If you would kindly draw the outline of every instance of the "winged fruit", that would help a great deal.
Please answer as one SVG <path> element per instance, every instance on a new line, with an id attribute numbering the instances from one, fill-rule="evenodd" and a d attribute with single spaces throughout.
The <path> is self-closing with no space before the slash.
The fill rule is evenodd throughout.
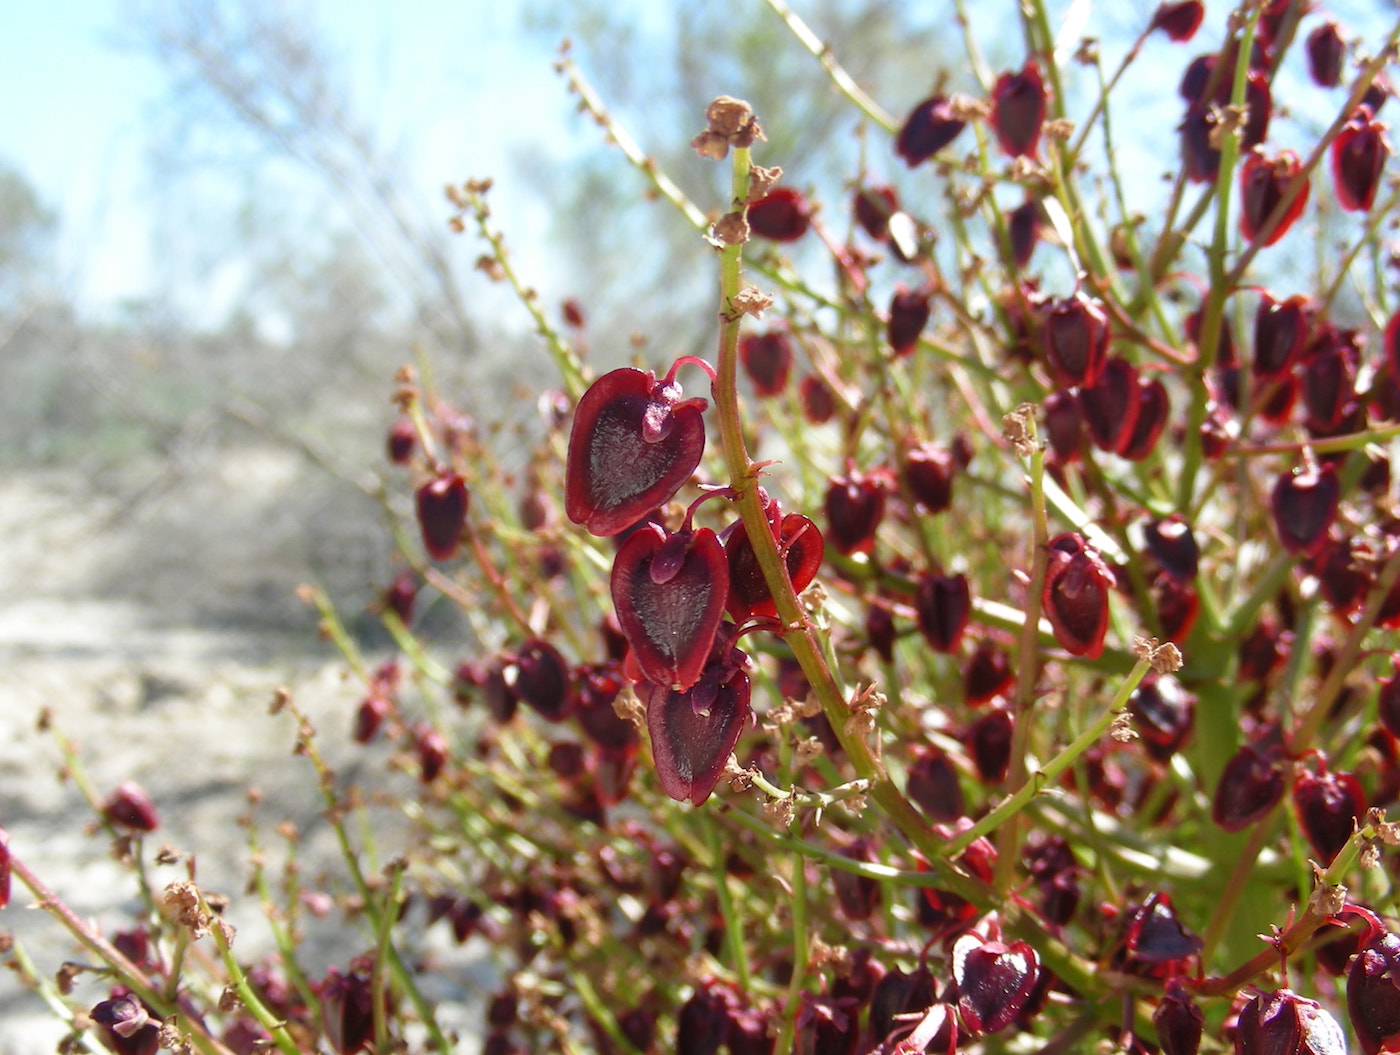
<path id="1" fill-rule="evenodd" d="M 614 536 L 633 526 L 658 506 L 670 500 L 695 470 L 704 451 L 705 439 L 702 413 L 708 403 L 702 398 L 683 399 L 680 386 L 673 381 L 674 372 L 659 381 L 652 372 L 625 367 L 601 376 L 585 393 L 578 404 L 570 438 L 565 489 L 565 508 L 569 519 L 599 536 Z"/>

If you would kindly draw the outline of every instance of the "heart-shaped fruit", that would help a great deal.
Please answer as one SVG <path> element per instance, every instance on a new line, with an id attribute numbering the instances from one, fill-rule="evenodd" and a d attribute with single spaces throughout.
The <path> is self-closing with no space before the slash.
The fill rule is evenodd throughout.
<path id="1" fill-rule="evenodd" d="M 652 524 L 630 535 L 615 557 L 610 586 L 618 620 L 631 648 L 630 657 L 648 681 L 684 692 L 697 682 L 709 656 L 729 592 L 728 564 L 723 546 L 713 531 L 707 528 L 669 533 Z"/>
<path id="2" fill-rule="evenodd" d="M 957 650 L 969 620 L 971 605 L 970 589 L 967 577 L 961 574 L 949 575 L 926 574 L 919 578 L 915 603 L 919 628 L 931 648 L 940 653 L 951 653 Z"/>
<path id="3" fill-rule="evenodd" d="M 1279 538 L 1285 548 L 1295 554 L 1312 555 L 1320 551 L 1326 541 L 1328 529 L 1337 516 L 1340 486 L 1333 468 L 1327 464 L 1305 467 L 1301 472 L 1283 474 L 1277 480 L 1271 493 L 1270 504 Z"/>
<path id="4" fill-rule="evenodd" d="M 1029 60 L 1021 72 L 1001 74 L 993 88 L 991 122 L 999 144 L 1004 152 L 1013 157 L 1035 157 L 1045 119 L 1047 92 L 1037 64 Z"/>
<path id="5" fill-rule="evenodd" d="M 1240 181 L 1241 195 L 1240 230 L 1245 241 L 1255 241 L 1263 232 L 1264 225 L 1283 200 L 1284 194 L 1293 179 L 1303 171 L 1302 163 L 1294 152 L 1282 149 L 1274 158 L 1257 151 L 1249 154 L 1241 167 Z M 1274 245 L 1287 231 L 1304 210 L 1308 200 L 1310 184 L 1305 180 L 1273 228 L 1263 237 L 1262 246 Z"/>
<path id="6" fill-rule="evenodd" d="M 1352 961 L 1346 988 L 1348 1015 L 1364 1055 L 1371 1055 L 1400 1048 L 1400 937 L 1386 931 L 1372 938 Z"/>
<path id="7" fill-rule="evenodd" d="M 1038 958 L 1032 947 L 1024 941 L 1007 944 L 997 940 L 985 941 L 981 935 L 972 932 L 958 939 L 954 945 L 952 957 L 953 974 L 959 990 L 958 1009 L 964 1025 L 974 1034 L 994 1033 L 1013 1023 L 1029 1002 L 1039 974 Z"/>
<path id="8" fill-rule="evenodd" d="M 1064 533 L 1049 542 L 1049 557 L 1043 597 L 1043 607 L 1058 643 L 1072 655 L 1096 658 L 1101 654 L 1108 625 L 1108 602 L 1113 576 L 1098 554 L 1076 533 Z"/>
<path id="9" fill-rule="evenodd" d="M 729 587 L 726 610 L 737 623 L 756 615 L 776 615 L 776 608 L 744 524 L 739 521 L 725 543 L 729 574 Z M 788 513 L 782 517 L 778 542 L 794 592 L 799 593 L 813 581 L 823 559 L 824 545 L 821 533 L 807 517 L 797 513 Z"/>
<path id="10" fill-rule="evenodd" d="M 1391 148 L 1385 133 L 1386 126 L 1376 121 L 1368 109 L 1362 105 L 1352 116 L 1331 145 L 1330 161 L 1336 200 L 1343 209 L 1349 211 L 1368 211 L 1373 204 Z"/>
<path id="11" fill-rule="evenodd" d="M 1336 771 L 1323 771 L 1316 774 L 1304 771 L 1294 780 L 1292 798 L 1299 824 L 1321 864 L 1328 865 L 1348 841 L 1357 823 L 1365 815 L 1366 799 L 1359 780 L 1351 773 Z"/>
<path id="12" fill-rule="evenodd" d="M 1346 1055 L 1347 1047 L 1345 1036 L 1339 1024 L 1317 1001 L 1302 997 L 1285 988 L 1269 993 L 1260 993 L 1247 1003 L 1239 1013 L 1235 1044 L 1236 1055 Z"/>
<path id="13" fill-rule="evenodd" d="M 1043 335 L 1046 357 L 1060 387 L 1091 386 L 1096 383 L 1106 364 L 1110 333 L 1107 315 L 1096 303 L 1082 294 L 1077 294 L 1051 304 L 1045 315 Z"/>
<path id="14" fill-rule="evenodd" d="M 1245 744 L 1229 761 L 1222 772 L 1213 801 L 1212 814 L 1215 823 L 1225 830 L 1232 832 L 1240 831 L 1267 815 L 1284 795 L 1285 781 L 1276 753 Z"/>
<path id="15" fill-rule="evenodd" d="M 425 549 L 434 560 L 447 560 L 456 554 L 469 505 L 469 493 L 462 477 L 454 473 L 442 473 L 419 487 L 415 496 L 416 512 Z"/>
<path id="16" fill-rule="evenodd" d="M 895 151 L 911 169 L 931 157 L 954 140 L 965 127 L 965 121 L 954 115 L 954 110 L 948 99 L 941 95 L 935 95 L 919 104 L 909 115 L 897 136 Z"/>
<path id="17" fill-rule="evenodd" d="M 1167 894 L 1154 893 L 1132 915 L 1127 927 L 1126 942 L 1129 953 L 1139 962 L 1157 964 L 1180 960 L 1200 952 L 1202 940 L 1181 923 Z"/>
<path id="18" fill-rule="evenodd" d="M 685 692 L 652 685 L 647 704 L 647 721 L 658 778 L 664 792 L 673 799 L 700 805 L 709 797 L 723 772 L 726 762 L 751 715 L 749 677 L 740 670 L 726 668 L 717 675 L 728 678 L 715 686 L 701 682 Z M 702 708 L 699 704 L 701 696 L 707 699 Z"/>
<path id="19" fill-rule="evenodd" d="M 565 499 L 566 515 L 598 537 L 620 534 L 674 496 L 696 468 L 704 451 L 703 399 L 682 399 L 680 386 L 669 380 L 658 381 L 652 372 L 626 367 L 602 375 L 585 393 L 577 406 L 569 444 Z"/>

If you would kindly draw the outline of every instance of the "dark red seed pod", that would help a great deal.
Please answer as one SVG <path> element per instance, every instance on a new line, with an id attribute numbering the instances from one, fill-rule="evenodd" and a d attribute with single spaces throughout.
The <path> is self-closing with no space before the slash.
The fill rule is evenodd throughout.
<path id="1" fill-rule="evenodd" d="M 1184 960 L 1198 953 L 1202 946 L 1202 940 L 1181 922 L 1168 896 L 1163 893 L 1152 893 L 1131 916 L 1127 925 L 1125 943 L 1130 957 L 1137 962 L 1147 964 L 1160 964 Z"/>
<path id="2" fill-rule="evenodd" d="M 514 716 L 518 707 L 518 698 L 514 690 L 514 680 L 515 669 L 513 663 L 509 665 L 510 679 L 506 674 L 508 664 L 502 660 L 496 660 L 488 670 L 483 685 L 483 699 L 489 711 L 497 723 L 504 724 L 510 721 Z"/>
<path id="3" fill-rule="evenodd" d="M 953 482 L 958 467 L 951 451 L 931 443 L 923 443 L 906 452 L 902 468 L 902 479 L 909 493 L 923 510 L 930 513 L 938 513 L 950 508 Z"/>
<path id="4" fill-rule="evenodd" d="M 1172 42 L 1181 43 L 1189 41 L 1196 33 L 1203 19 L 1204 13 L 1204 6 L 1201 0 L 1178 0 L 1178 2 L 1162 2 L 1156 10 L 1149 27 L 1152 30 L 1162 30 Z"/>
<path id="5" fill-rule="evenodd" d="M 1128 707 L 1145 750 L 1156 761 L 1166 763 L 1183 745 L 1194 727 L 1194 697 L 1188 693 L 1174 677 L 1149 674 L 1130 698 Z"/>
<path id="6" fill-rule="evenodd" d="M 124 781 L 118 785 L 108 797 L 103 806 L 103 816 L 110 823 L 137 832 L 148 833 L 157 829 L 161 823 L 154 804 L 142 787 L 131 781 Z"/>
<path id="7" fill-rule="evenodd" d="M 1209 99 L 1201 96 L 1210 79 L 1213 63 L 1201 67 L 1193 66 L 1182 83 L 1182 95 L 1189 100 L 1187 112 L 1180 129 L 1183 161 L 1186 177 L 1193 182 L 1213 183 L 1219 173 L 1220 150 L 1211 144 L 1218 108 L 1229 103 L 1234 75 L 1222 75 L 1217 81 L 1215 95 Z M 1247 74 L 1245 99 L 1247 110 L 1245 125 L 1241 133 L 1239 149 L 1242 157 L 1266 139 L 1272 109 L 1272 97 L 1268 79 L 1262 70 L 1252 68 Z"/>
<path id="8" fill-rule="evenodd" d="M 1042 404 L 1048 441 L 1053 460 L 1062 465 L 1079 459 L 1083 433 L 1083 418 L 1076 392 L 1058 391 L 1048 395 Z"/>
<path id="9" fill-rule="evenodd" d="M 1324 324 L 1321 335 L 1309 348 L 1303 361 L 1301 384 L 1307 427 L 1316 433 L 1334 429 L 1343 421 L 1357 399 L 1356 382 L 1360 358 L 1354 334 L 1341 333 L 1329 324 Z"/>
<path id="10" fill-rule="evenodd" d="M 1338 25 L 1335 21 L 1329 20 L 1313 28 L 1306 39 L 1305 48 L 1309 73 L 1314 82 L 1321 87 L 1330 88 L 1338 86 L 1342 77 L 1345 48 Z"/>
<path id="11" fill-rule="evenodd" d="M 0 827 L 0 909 L 4 909 L 9 903 L 11 884 L 11 864 L 10 851 L 8 845 L 8 836 L 4 829 Z"/>
<path id="12" fill-rule="evenodd" d="M 403 465 L 410 461 L 417 445 L 417 432 L 411 419 L 405 416 L 396 420 L 390 428 L 387 439 L 387 452 L 389 460 L 394 464 Z"/>
<path id="13" fill-rule="evenodd" d="M 1180 513 L 1173 513 L 1165 519 L 1147 522 L 1143 529 L 1144 540 L 1148 549 L 1160 564 L 1165 572 L 1182 582 L 1189 582 L 1196 577 L 1199 561 L 1199 549 L 1189 526 Z"/>
<path id="14" fill-rule="evenodd" d="M 1307 556 L 1315 555 L 1326 542 L 1327 532 L 1336 517 L 1340 493 L 1340 484 L 1331 465 L 1324 463 L 1280 475 L 1271 492 L 1270 505 L 1276 529 L 1281 543 L 1289 552 Z"/>
<path id="15" fill-rule="evenodd" d="M 836 413 L 836 399 L 829 386 L 817 375 L 805 375 L 799 383 L 799 394 L 804 416 L 809 423 L 815 425 L 826 424 Z"/>
<path id="16" fill-rule="evenodd" d="M 744 524 L 740 520 L 724 544 L 729 568 L 729 589 L 726 605 L 727 613 L 738 623 L 756 615 L 776 615 L 776 607 Z M 814 579 L 823 559 L 824 545 L 821 533 L 807 517 L 797 513 L 787 513 L 782 518 L 778 542 L 794 592 L 801 593 Z"/>
<path id="17" fill-rule="evenodd" d="M 690 477 L 704 452 L 705 432 L 702 417 L 705 399 L 683 399 L 679 385 L 657 380 L 652 373 L 624 367 L 602 376 L 590 386 L 578 403 L 570 437 L 565 485 L 565 510 L 571 521 L 602 537 L 618 535 L 648 516 L 653 510 L 671 499 Z"/>
<path id="18" fill-rule="evenodd" d="M 1364 1055 L 1373 1055 L 1400 1050 L 1400 966 L 1400 937 L 1387 931 L 1373 936 L 1352 961 L 1346 986 L 1348 1016 Z"/>
<path id="19" fill-rule="evenodd" d="M 1008 235 L 1013 260 L 1018 268 L 1025 269 L 1029 264 L 1039 240 L 1043 224 L 1041 207 L 1038 201 L 1028 200 L 1010 212 L 1006 218 Z"/>
<path id="20" fill-rule="evenodd" d="M 676 1049 L 677 1055 L 715 1055 L 724 1042 L 728 1028 L 729 1002 L 717 984 L 699 986 L 694 993 L 681 1007 L 677 1015 L 677 1032 Z"/>
<path id="21" fill-rule="evenodd" d="M 367 744 L 373 740 L 384 720 L 393 710 L 392 700 L 378 694 L 364 698 L 358 707 L 352 736 L 356 743 Z"/>
<path id="22" fill-rule="evenodd" d="M 1045 314 L 1043 330 L 1046 356 L 1056 380 L 1062 387 L 1091 386 L 1097 381 L 1106 364 L 1110 331 L 1106 314 L 1098 304 L 1080 293 L 1051 304 Z"/>
<path id="23" fill-rule="evenodd" d="M 753 235 L 782 243 L 798 241 L 810 229 L 812 214 L 811 207 L 802 194 L 793 188 L 777 187 L 761 198 L 748 204 L 746 217 Z"/>
<path id="24" fill-rule="evenodd" d="M 586 323 L 586 314 L 580 302 L 574 298 L 568 298 L 561 304 L 561 315 L 566 325 L 573 329 L 582 329 Z"/>
<path id="25" fill-rule="evenodd" d="M 394 612 L 405 626 L 411 625 L 413 617 L 418 585 L 417 578 L 411 568 L 402 568 L 386 590 L 384 596 L 384 604 L 387 609 Z"/>
<path id="26" fill-rule="evenodd" d="M 930 296 L 926 291 L 898 289 L 894 294 L 891 301 L 886 331 L 888 342 L 896 355 L 904 356 L 911 354 L 917 345 L 919 337 L 931 316 Z"/>
<path id="27" fill-rule="evenodd" d="M 1125 360 L 1116 356 L 1109 358 L 1097 379 L 1092 385 L 1082 388 L 1080 394 L 1080 408 L 1092 440 L 1100 449 L 1112 453 L 1120 453 L 1132 438 L 1140 406 L 1139 393 L 1139 378 L 1136 368 Z"/>
<path id="28" fill-rule="evenodd" d="M 1281 150 L 1271 158 L 1258 150 L 1249 154 L 1241 167 L 1240 180 L 1241 205 L 1240 226 L 1242 238 L 1252 242 L 1261 237 L 1265 224 L 1283 200 L 1286 189 L 1303 170 L 1302 163 L 1295 153 L 1289 150 Z M 1270 246 L 1279 241 L 1301 214 L 1306 206 L 1310 189 L 1310 183 L 1305 179 L 1278 221 L 1261 241 L 1264 247 Z"/>
<path id="29" fill-rule="evenodd" d="M 932 821 L 952 823 L 966 814 L 964 798 L 957 771 L 947 753 L 934 745 L 917 750 L 907 776 L 906 793 Z"/>
<path id="30" fill-rule="evenodd" d="M 952 972 L 959 991 L 958 1009 L 962 1024 L 975 1035 L 993 1033 L 1013 1024 L 1029 1001 L 1039 975 L 1039 960 L 1032 947 L 1023 940 L 1009 944 L 994 940 L 986 940 L 974 931 L 955 941 L 952 956 Z"/>
<path id="31" fill-rule="evenodd" d="M 1189 996 L 1179 980 L 1173 979 L 1168 983 L 1166 993 L 1153 1014 L 1153 1023 L 1158 1035 L 1158 1041 L 1163 1055 L 1197 1055 L 1204 1030 L 1204 1017 L 1198 1006 Z"/>
<path id="32" fill-rule="evenodd" d="M 320 992 L 323 1034 L 332 1049 L 340 1055 L 352 1055 L 369 1047 L 374 1038 L 373 1015 L 373 996 L 369 979 L 356 972 L 344 974 L 332 966 L 321 984 Z"/>
<path id="33" fill-rule="evenodd" d="M 515 657 L 517 672 L 514 687 L 516 697 L 533 708 L 548 722 L 562 722 L 573 713 L 575 695 L 569 666 L 557 648 L 542 639 L 532 638 L 523 643 Z"/>
<path id="34" fill-rule="evenodd" d="M 1271 294 L 1264 292 L 1261 296 L 1255 315 L 1253 373 L 1256 381 L 1274 381 L 1290 371 L 1300 358 L 1306 343 L 1311 325 L 1309 303 L 1306 297 L 1298 294 L 1283 301 L 1276 301 Z"/>
<path id="35" fill-rule="evenodd" d="M 1394 89 L 1387 77 L 1383 74 L 1377 74 L 1363 95 L 1360 104 L 1370 112 L 1373 117 L 1378 115 L 1385 103 L 1394 93 Z"/>
<path id="36" fill-rule="evenodd" d="M 1049 541 L 1049 559 L 1043 597 L 1043 607 L 1059 644 L 1073 655 L 1095 658 L 1101 654 L 1108 625 L 1108 596 L 1114 577 L 1098 554 L 1078 534 L 1064 533 Z"/>
<path id="37" fill-rule="evenodd" d="M 971 705 L 980 705 L 1007 691 L 1013 682 L 1015 675 L 1009 654 L 994 642 L 985 640 L 979 642 L 964 670 L 964 686 L 966 702 Z"/>
<path id="38" fill-rule="evenodd" d="M 897 634 L 893 618 L 888 608 L 878 605 L 872 605 L 867 609 L 865 623 L 867 639 L 870 645 L 886 663 L 893 662 L 893 649 Z"/>
<path id="39" fill-rule="evenodd" d="M 755 394 L 761 397 L 780 396 L 786 387 L 792 361 L 791 341 L 789 336 L 784 330 L 771 330 L 762 334 L 749 334 L 742 338 L 739 344 L 740 361 L 754 389 Z"/>
<path id="40" fill-rule="evenodd" d="M 896 139 L 895 151 L 911 169 L 935 155 L 954 140 L 965 127 L 965 122 L 954 115 L 950 100 L 940 95 L 936 95 L 918 104 L 905 121 Z"/>
<path id="41" fill-rule="evenodd" d="M 617 714 L 613 705 L 626 683 L 615 663 L 595 665 L 584 665 L 575 669 L 575 703 L 574 715 L 581 729 L 591 742 L 611 754 L 626 754 L 635 750 L 641 740 L 635 726 Z"/>
<path id="42" fill-rule="evenodd" d="M 1331 144 L 1330 161 L 1334 190 L 1338 204 L 1346 211 L 1369 211 L 1374 201 L 1385 164 L 1392 150 L 1385 134 L 1387 126 L 1375 120 L 1371 112 L 1363 107 L 1358 109 Z"/>
<path id="43" fill-rule="evenodd" d="M 1236 1055 L 1347 1055 L 1347 1046 L 1344 1034 L 1336 1020 L 1315 1001 L 1302 997 L 1286 988 L 1256 995 L 1240 1011 L 1235 1039 Z"/>
<path id="44" fill-rule="evenodd" d="M 1167 390 L 1160 380 L 1139 378 L 1137 386 L 1137 413 L 1133 428 L 1119 452 L 1126 459 L 1133 461 L 1143 461 L 1155 450 L 1170 413 L 1170 403 Z"/>
<path id="45" fill-rule="evenodd" d="M 1199 611 L 1199 595 L 1192 583 L 1183 583 L 1163 573 L 1152 583 L 1152 593 L 1163 638 L 1173 642 L 1184 642 L 1189 636 Z"/>
<path id="46" fill-rule="evenodd" d="M 1341 538 L 1330 535 L 1314 563 L 1313 571 L 1317 576 L 1324 599 L 1337 615 L 1345 617 L 1359 610 L 1364 603 L 1374 580 L 1374 556 L 1365 542 L 1354 538 Z"/>
<path id="47" fill-rule="evenodd" d="M 1012 157 L 1035 157 L 1046 114 L 1047 94 L 1045 85 L 1037 64 L 1029 60 L 1019 73 L 1002 73 L 992 90 L 990 120 L 1001 149 Z"/>
<path id="48" fill-rule="evenodd" d="M 962 741 L 977 768 L 980 779 L 986 784 L 1000 784 L 1005 778 L 1009 765 L 1012 739 L 1014 731 L 1014 720 L 1008 711 L 994 707 L 976 720 L 964 733 Z"/>
<path id="49" fill-rule="evenodd" d="M 1242 680 L 1262 681 L 1283 662 L 1286 655 L 1285 633 L 1273 617 L 1265 616 L 1258 622 L 1250 633 L 1240 644 L 1238 652 L 1238 675 Z"/>
<path id="50" fill-rule="evenodd" d="M 890 216 L 899 211 L 899 201 L 893 188 L 886 186 L 858 188 L 854 195 L 852 206 L 855 219 L 862 229 L 875 241 L 883 241 L 888 237 Z"/>
<path id="51" fill-rule="evenodd" d="M 442 473 L 420 486 L 415 495 L 416 510 L 424 547 L 430 557 L 436 560 L 447 560 L 453 557 L 458 549 L 469 506 L 469 493 L 462 477 L 454 473 Z"/>
<path id="52" fill-rule="evenodd" d="M 424 724 L 415 727 L 412 733 L 414 750 L 420 767 L 419 778 L 422 784 L 430 784 L 441 775 L 449 756 L 448 744 L 443 734 L 431 725 Z"/>
<path id="53" fill-rule="evenodd" d="M 1358 779 L 1352 773 L 1324 770 L 1317 773 L 1302 771 L 1295 780 L 1292 789 L 1292 800 L 1299 823 L 1321 865 L 1328 865 L 1349 839 L 1356 825 L 1365 814 L 1366 800 Z"/>
<path id="54" fill-rule="evenodd" d="M 636 531 L 617 552 L 611 576 L 611 592 L 619 623 L 630 644 L 629 658 L 652 683 L 685 691 L 695 685 L 707 663 L 729 594 L 728 563 L 723 546 L 709 527 L 667 534 L 657 526 Z"/>
<path id="55" fill-rule="evenodd" d="M 160 1048 L 159 1027 L 160 1020 L 153 1017 L 142 1001 L 124 987 L 112 988 L 110 997 L 94 1006 L 88 1014 L 98 1029 L 98 1036 L 104 1046 L 116 1055 L 156 1055 Z"/>
<path id="56" fill-rule="evenodd" d="M 1275 754 L 1248 744 L 1242 746 L 1226 765 L 1219 780 L 1213 802 L 1212 815 L 1216 824 L 1227 831 L 1240 831 L 1267 815 L 1282 798 L 1285 790 L 1285 781 L 1281 766 Z"/>
<path id="57" fill-rule="evenodd" d="M 891 967 L 876 985 L 871 998 L 869 1017 L 869 1030 L 871 1041 L 884 1042 L 897 1027 L 903 1028 L 897 1016 L 922 1012 L 934 1004 L 937 998 L 937 992 L 933 976 L 926 966 L 921 965 L 908 974 L 897 966 Z M 874 1050 L 884 1051 L 883 1046 Z"/>
<path id="58" fill-rule="evenodd" d="M 663 791 L 672 798 L 699 806 L 707 800 L 722 775 L 727 761 L 751 716 L 749 677 L 740 670 L 734 669 L 715 674 L 715 678 L 725 678 L 717 685 L 701 684 L 683 692 L 653 686 L 647 701 L 647 722 L 658 779 Z"/>
<path id="59" fill-rule="evenodd" d="M 957 650 L 970 617 L 971 607 L 970 586 L 965 574 L 941 575 L 928 574 L 920 577 L 915 602 L 919 628 L 930 647 L 939 652 L 950 653 Z"/>
<path id="60" fill-rule="evenodd" d="M 826 537 L 837 551 L 847 556 L 857 553 L 868 553 L 873 549 L 876 531 L 884 515 L 886 499 L 886 485 L 879 475 L 866 475 L 850 467 L 845 477 L 834 477 L 830 480 L 824 503 L 828 526 Z"/>

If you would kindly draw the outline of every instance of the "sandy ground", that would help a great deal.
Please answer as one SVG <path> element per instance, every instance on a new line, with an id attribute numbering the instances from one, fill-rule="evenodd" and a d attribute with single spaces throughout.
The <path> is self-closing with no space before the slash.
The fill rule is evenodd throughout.
<path id="1" fill-rule="evenodd" d="M 83 831 L 91 815 L 76 787 L 55 777 L 62 756 L 52 735 L 36 730 L 36 718 L 46 708 L 56 728 L 75 742 L 94 786 L 104 793 L 122 780 L 136 780 L 152 795 L 164 822 L 147 847 L 148 858 L 163 843 L 196 855 L 200 885 L 238 895 L 247 879 L 246 848 L 235 818 L 246 809 L 246 789 L 255 783 L 266 796 L 259 815 L 268 829 L 287 816 L 307 835 L 303 856 L 308 865 L 334 867 L 336 856 L 306 760 L 292 756 L 293 719 L 266 713 L 274 689 L 286 684 L 322 732 L 323 749 L 348 778 L 367 762 L 345 735 L 360 694 L 329 647 L 316 641 L 309 617 L 299 630 L 231 628 L 194 621 L 151 599 L 95 594 L 93 583 L 111 581 L 112 562 L 128 560 L 140 521 L 114 519 L 113 499 L 96 498 L 80 478 L 53 473 L 19 473 L 0 479 L 0 825 L 8 832 L 11 849 L 81 915 L 112 931 L 129 923 L 125 912 L 137 904 L 135 884 L 111 859 L 106 841 Z M 0 1055 L 51 1052 L 65 1028 L 10 973 L 0 973 Z M 0 913 L 0 928 L 16 935 L 46 975 L 75 954 L 72 944 L 49 917 L 29 907 L 29 892 L 16 882 L 10 909 Z M 446 950 L 457 961 L 439 996 L 471 1003 L 479 975 L 479 951 Z M 269 940 L 254 901 L 243 898 L 231 910 L 244 957 L 267 949 Z M 316 953 L 328 962 L 363 948 L 353 930 L 333 920 Z M 290 597 L 297 584 L 296 568 L 286 568 L 285 589 Z M 470 1025 L 471 1017 L 448 1011 L 449 1023 Z M 156 871 L 163 882 L 181 877 L 175 868 Z"/>

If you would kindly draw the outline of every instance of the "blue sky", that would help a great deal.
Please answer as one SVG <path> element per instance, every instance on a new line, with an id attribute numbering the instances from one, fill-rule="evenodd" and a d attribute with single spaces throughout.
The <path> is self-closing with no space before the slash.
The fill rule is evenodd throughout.
<path id="1" fill-rule="evenodd" d="M 150 228 L 154 212 L 162 207 L 152 188 L 151 128 L 170 89 L 166 74 L 155 62 L 122 43 L 130 0 L 47 0 L 8 4 L 0 54 L 0 160 L 18 169 L 62 219 L 57 255 L 61 282 L 85 312 L 103 316 L 123 299 L 153 292 Z M 447 216 L 441 186 L 470 176 L 505 176 L 512 144 L 523 134 L 557 134 L 565 143 L 579 132 L 562 85 L 551 69 L 552 49 L 520 31 L 520 4 L 410 0 L 393 4 L 314 5 L 330 43 L 345 61 L 359 107 L 369 120 L 408 155 L 426 201 Z M 504 185 L 499 196 L 507 205 L 510 192 Z M 509 105 L 486 105 L 488 97 Z"/>

